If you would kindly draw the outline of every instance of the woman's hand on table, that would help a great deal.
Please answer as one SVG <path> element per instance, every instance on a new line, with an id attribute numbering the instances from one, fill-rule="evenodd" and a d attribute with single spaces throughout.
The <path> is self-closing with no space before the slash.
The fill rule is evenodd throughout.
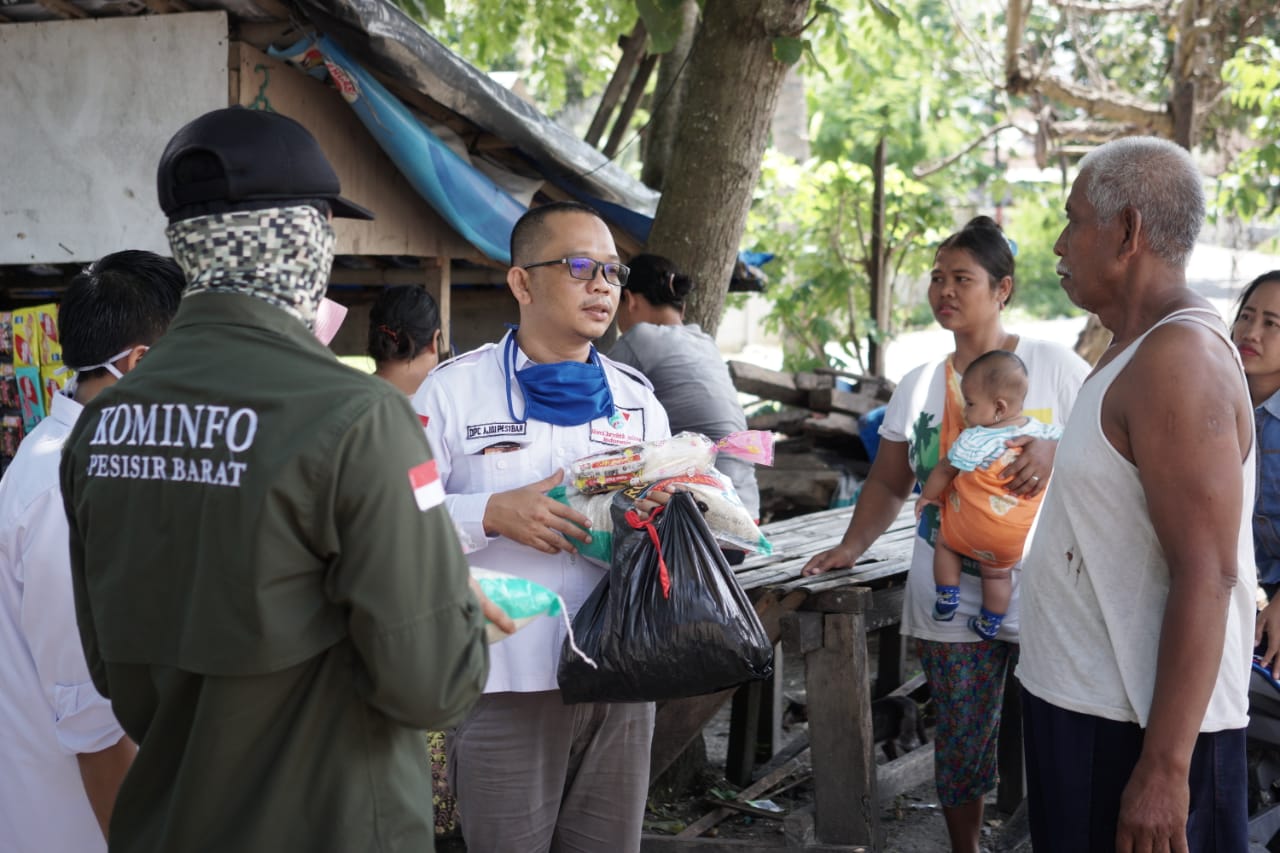
<path id="1" fill-rule="evenodd" d="M 1029 436 L 1020 436 L 1006 442 L 1006 447 L 1022 447 L 1022 453 L 1003 470 L 1008 479 L 1005 484 L 1006 490 L 1015 495 L 1026 497 L 1034 497 L 1040 494 L 1046 486 L 1052 471 L 1058 441 L 1034 438 Z"/>
<path id="2" fill-rule="evenodd" d="M 805 564 L 802 570 L 802 576 L 812 576 L 819 575 L 831 570 L 852 567 L 858 555 L 853 548 L 842 544 L 834 548 L 816 554 Z"/>

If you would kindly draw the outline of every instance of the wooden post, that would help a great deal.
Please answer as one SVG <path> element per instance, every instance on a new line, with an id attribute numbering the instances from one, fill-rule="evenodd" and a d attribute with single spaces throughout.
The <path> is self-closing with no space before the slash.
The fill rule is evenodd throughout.
<path id="1" fill-rule="evenodd" d="M 769 678 L 744 685 L 733 695 L 725 768 L 725 778 L 736 785 L 745 786 L 750 783 L 759 762 L 773 757 L 781 742 L 781 725 L 784 708 L 783 687 L 784 683 L 783 654 L 780 643 L 774 646 L 774 670 Z M 762 748 L 768 754 L 762 757 Z"/>
<path id="2" fill-rule="evenodd" d="M 658 54 L 649 54 L 642 59 L 638 66 L 630 88 L 611 129 L 610 134 L 602 153 L 611 158 L 617 153 L 619 146 L 647 85 L 648 80 L 658 60 Z"/>
<path id="3" fill-rule="evenodd" d="M 733 784 L 743 787 L 750 783 L 756 760 L 756 750 L 766 683 L 757 681 L 742 685 L 735 693 L 732 700 L 730 725 L 725 766 L 725 778 Z"/>
<path id="4" fill-rule="evenodd" d="M 882 698 L 897 688 L 903 682 L 903 670 L 905 641 L 900 631 L 900 622 L 878 629 L 878 661 L 874 695 L 873 698 Z"/>
<path id="5" fill-rule="evenodd" d="M 436 300 L 440 310 L 442 339 L 445 347 L 451 347 L 451 259 L 447 258 L 422 258 L 419 263 L 423 270 L 423 281 L 426 288 Z M 446 353 L 440 353 L 442 358 Z"/>
<path id="6" fill-rule="evenodd" d="M 1020 697 L 1020 684 L 1014 675 L 1017 659 L 1016 651 L 1011 653 L 1005 679 L 997 752 L 999 780 L 997 790 L 997 809 L 1006 814 L 1012 814 L 1025 796 L 1025 786 L 1023 756 L 1023 730 Z"/>
<path id="7" fill-rule="evenodd" d="M 614 73 L 607 85 L 592 121 L 584 138 L 590 145 L 596 145 L 601 137 L 611 115 L 635 69 L 641 58 L 647 38 L 647 31 L 641 18 L 630 35 L 621 39 L 622 53 Z"/>
<path id="8" fill-rule="evenodd" d="M 851 589 L 846 613 L 797 613 L 802 648 L 820 641 L 819 647 L 805 651 L 806 688 L 815 795 L 817 840 L 824 843 L 876 845 L 880 839 L 868 668 L 865 638 L 865 611 L 872 594 L 868 588 Z"/>

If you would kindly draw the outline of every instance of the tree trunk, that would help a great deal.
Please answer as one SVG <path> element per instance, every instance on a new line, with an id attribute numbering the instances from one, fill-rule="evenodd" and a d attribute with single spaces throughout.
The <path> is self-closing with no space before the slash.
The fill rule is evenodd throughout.
<path id="1" fill-rule="evenodd" d="M 1095 315 L 1090 314 L 1085 327 L 1078 336 L 1074 351 L 1091 365 L 1095 365 L 1112 341 L 1112 333 L 1101 325 L 1099 318 Z"/>
<path id="2" fill-rule="evenodd" d="M 688 85 L 678 131 L 647 249 L 671 258 L 698 283 L 686 308 L 686 319 L 715 335 L 769 134 L 770 123 L 787 66 L 773 57 L 773 38 L 799 35 L 811 0 L 706 0 L 687 70 Z"/>
<path id="3" fill-rule="evenodd" d="M 679 11 L 682 21 L 680 34 L 673 48 L 659 59 L 658 75 L 653 95 L 652 118 L 645 135 L 645 149 L 641 181 L 654 189 L 661 191 L 667 167 L 675 141 L 689 76 L 688 62 L 698 24 L 698 0 L 683 0 Z"/>

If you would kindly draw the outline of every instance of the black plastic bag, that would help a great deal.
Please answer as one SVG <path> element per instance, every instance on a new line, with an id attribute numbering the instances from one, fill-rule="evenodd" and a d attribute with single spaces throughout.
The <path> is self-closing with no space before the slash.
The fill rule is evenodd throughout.
<path id="1" fill-rule="evenodd" d="M 574 617 L 573 628 L 579 648 L 599 665 L 594 669 L 564 643 L 558 669 L 558 681 L 565 703 L 657 701 L 711 693 L 748 681 L 768 677 L 773 670 L 772 648 L 752 605 L 738 583 L 691 495 L 680 491 L 648 524 L 633 532 L 635 514 L 615 525 L 615 531 L 628 530 L 628 535 L 616 541 L 612 566 Z"/>

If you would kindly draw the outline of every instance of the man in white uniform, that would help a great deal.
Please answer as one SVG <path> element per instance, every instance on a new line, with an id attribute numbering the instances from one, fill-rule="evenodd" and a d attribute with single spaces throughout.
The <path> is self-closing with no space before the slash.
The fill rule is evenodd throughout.
<path id="1" fill-rule="evenodd" d="M 519 304 L 520 326 L 496 344 L 489 344 L 436 368 L 414 397 L 414 406 L 424 421 L 455 523 L 479 549 L 468 555 L 472 565 L 526 577 L 561 594 L 570 613 L 577 611 L 604 573 L 578 555 L 568 537 L 583 540 L 590 520 L 544 494 L 563 479 L 563 470 L 577 458 L 614 447 L 670 436 L 668 418 L 644 376 L 597 353 L 592 343 L 610 327 L 627 274 L 607 226 L 592 209 L 573 203 L 557 203 L 532 209 L 514 226 L 508 285 Z M 653 704 L 563 704 L 555 673 L 565 629 L 559 620 L 540 619 L 492 647 L 486 693 L 449 739 L 450 774 L 468 849 L 474 853 L 490 851 L 638 851 L 648 780 Z"/>
<path id="2" fill-rule="evenodd" d="M 147 252 L 127 251 L 106 256 L 75 278 L 65 293 L 58 318 L 65 363 L 77 371 L 73 393 L 54 396 L 50 413 L 24 441 L 0 484 L 0 729 L 6 733 L 0 740 L 0 847 L 15 853 L 58 851 L 102 851 L 116 792 L 136 750 L 114 717 L 109 701 L 99 695 L 90 680 L 76 624 L 71 581 L 68 526 L 62 505 L 58 471 L 62 447 L 84 404 L 137 365 L 144 352 L 164 331 L 177 309 L 185 279 L 175 262 Z"/>
<path id="3" fill-rule="evenodd" d="M 1085 156 L 1067 202 L 1067 224 L 1055 246 L 1063 288 L 1075 304 L 1096 313 L 1115 339 L 1081 389 L 1057 450 L 1054 472 L 1023 573 L 1021 661 L 1030 825 L 1035 851 L 1242 851 L 1248 849 L 1245 738 L 1254 619 L 1255 574 L 1251 530 L 1254 487 L 1253 413 L 1239 358 L 1217 311 L 1186 285 L 1185 270 L 1206 210 L 1201 176 L 1187 152 L 1166 140 L 1136 137 L 1112 141 Z"/>

